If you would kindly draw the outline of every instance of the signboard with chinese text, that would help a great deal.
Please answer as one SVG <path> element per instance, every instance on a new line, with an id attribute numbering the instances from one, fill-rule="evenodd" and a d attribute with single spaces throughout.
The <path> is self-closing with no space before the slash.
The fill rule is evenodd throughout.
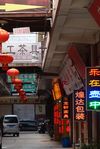
<path id="1" fill-rule="evenodd" d="M 37 93 L 38 86 L 38 82 L 37 75 L 35 74 L 30 73 L 28 74 L 19 74 L 18 78 L 22 80 L 23 84 L 22 85 L 23 88 L 26 93 L 27 96 L 30 92 L 32 96 L 33 95 Z M 9 78 L 7 78 L 7 82 L 10 83 L 10 88 L 11 94 L 13 95 L 17 95 L 14 93 L 17 93 L 16 89 L 15 89 L 13 84 L 11 84 L 12 83 L 11 78 L 10 76 L 6 76 Z"/>
<path id="2" fill-rule="evenodd" d="M 86 96 L 87 106 L 87 110 L 96 111 L 100 110 L 100 67 L 87 67 L 86 72 L 86 79 L 87 77 L 86 84 Z"/>
<path id="3" fill-rule="evenodd" d="M 60 73 L 60 78 L 63 85 L 63 87 L 66 93 L 66 95 L 69 95 L 73 93 L 75 89 L 76 90 L 82 88 L 84 86 L 80 77 L 72 61 L 69 57 L 70 56 L 66 55 L 65 59 L 62 65 L 62 69 Z"/>
<path id="4" fill-rule="evenodd" d="M 78 121 L 85 121 L 86 119 L 86 104 L 85 91 L 83 90 L 75 90 L 74 93 L 74 119 Z"/>
<path id="5" fill-rule="evenodd" d="M 69 109 L 70 109 L 69 105 L 69 101 L 68 97 L 63 97 L 62 102 L 62 118 L 65 119 L 69 119 L 70 118 L 69 115 Z"/>
<path id="6" fill-rule="evenodd" d="M 36 74 L 28 73 L 30 74 L 26 73 L 28 74 L 19 74 L 18 78 L 22 80 L 23 83 L 32 83 L 37 82 L 37 75 Z M 9 76 L 7 76 L 7 81 L 8 83 L 12 83 L 11 77 Z"/>
<path id="7" fill-rule="evenodd" d="M 88 10 L 93 17 L 95 21 L 96 21 L 99 26 L 100 26 L 100 0 L 93 0 L 93 2 L 89 5 Z"/>
<path id="8" fill-rule="evenodd" d="M 20 63 L 24 65 L 25 67 L 25 63 L 27 66 L 27 64 L 31 64 L 29 65 L 34 64 L 36 67 L 36 65 L 41 67 L 42 63 L 41 52 L 41 42 L 36 42 L 37 38 L 38 37 L 34 34 L 28 34 L 30 35 L 26 34 L 24 34 L 19 35 L 10 35 L 10 36 L 9 40 L 2 44 L 2 49 L 3 49 L 2 51 L 7 53 L 12 54 L 12 55 L 14 58 L 13 62 L 10 64 L 8 65 L 11 66 L 16 64 L 20 64 Z"/>
<path id="9" fill-rule="evenodd" d="M 36 94 L 37 92 L 37 84 L 33 84 L 29 83 L 31 84 L 23 84 L 23 87 L 22 87 L 26 93 L 26 96 L 28 92 L 29 93 Z M 12 93 L 16 93 L 17 92 L 15 88 L 14 90 L 14 85 L 12 83 L 10 86 L 11 95 Z"/>

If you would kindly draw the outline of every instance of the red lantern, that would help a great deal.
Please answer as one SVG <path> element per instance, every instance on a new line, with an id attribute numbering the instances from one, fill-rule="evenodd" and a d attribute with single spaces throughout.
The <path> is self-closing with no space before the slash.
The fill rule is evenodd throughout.
<path id="1" fill-rule="evenodd" d="M 18 93 L 22 87 L 22 84 L 15 84 L 14 88 L 17 90 Z"/>
<path id="2" fill-rule="evenodd" d="M 14 87 L 17 91 L 18 93 L 22 87 L 22 80 L 17 78 L 16 78 L 11 82 L 16 85 Z"/>
<path id="3" fill-rule="evenodd" d="M 17 78 L 15 78 L 12 83 L 16 85 L 18 85 L 22 84 L 22 80 Z"/>
<path id="4" fill-rule="evenodd" d="M 22 89 L 19 90 L 19 95 L 22 96 L 26 94 L 24 90 Z"/>
<path id="5" fill-rule="evenodd" d="M 9 32 L 8 32 L 5 30 L 0 28 L 0 43 L 7 41 L 9 37 Z"/>
<path id="6" fill-rule="evenodd" d="M 13 59 L 12 55 L 4 53 L 5 54 L 0 54 L 0 63 L 2 64 L 2 68 L 3 70 L 7 70 L 8 68 L 8 64 L 12 62 L 13 60 Z"/>
<path id="7" fill-rule="evenodd" d="M 26 95 L 22 95 L 24 96 L 20 96 L 21 101 L 26 102 L 27 100 L 27 99 Z"/>
<path id="8" fill-rule="evenodd" d="M 7 73 L 8 76 L 12 77 L 12 81 L 14 81 L 15 77 L 19 75 L 19 70 L 14 68 L 12 68 L 8 70 Z"/>
<path id="9" fill-rule="evenodd" d="M 0 28 L 0 50 L 2 50 L 2 42 L 4 42 L 8 40 L 9 36 L 9 32 L 8 32 L 5 30 Z"/>

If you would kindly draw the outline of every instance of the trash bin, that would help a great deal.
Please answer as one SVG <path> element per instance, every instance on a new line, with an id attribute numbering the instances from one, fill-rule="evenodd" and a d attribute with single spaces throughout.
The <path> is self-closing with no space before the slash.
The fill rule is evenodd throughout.
<path id="1" fill-rule="evenodd" d="M 61 139 L 62 145 L 62 147 L 71 147 L 71 143 L 69 137 L 64 137 Z"/>

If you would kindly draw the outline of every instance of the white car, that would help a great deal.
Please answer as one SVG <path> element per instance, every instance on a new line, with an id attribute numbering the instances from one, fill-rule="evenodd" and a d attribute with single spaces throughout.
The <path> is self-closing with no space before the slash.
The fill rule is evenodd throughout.
<path id="1" fill-rule="evenodd" d="M 4 136 L 6 134 L 13 134 L 14 137 L 16 135 L 19 136 L 19 123 L 18 116 L 16 115 L 4 115 L 2 121 L 2 135 Z"/>

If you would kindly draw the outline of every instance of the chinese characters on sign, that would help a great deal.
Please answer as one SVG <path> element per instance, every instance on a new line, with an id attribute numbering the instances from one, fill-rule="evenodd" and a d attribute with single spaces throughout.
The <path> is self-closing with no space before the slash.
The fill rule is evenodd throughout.
<path id="1" fill-rule="evenodd" d="M 86 114 L 85 103 L 86 105 L 85 100 L 85 91 L 83 90 L 78 90 L 74 91 L 74 119 L 78 121 L 82 121 L 86 120 Z"/>
<path id="2" fill-rule="evenodd" d="M 76 90 L 77 90 L 83 87 L 83 84 L 81 79 L 77 71 L 73 62 L 69 56 L 67 54 L 62 65 L 62 69 L 60 74 L 60 78 L 63 85 L 63 87 L 66 93 L 66 95 L 69 95 L 73 93 L 75 89 Z"/>
<path id="3" fill-rule="evenodd" d="M 14 60 L 12 64 L 10 65 L 15 65 L 15 64 L 17 65 L 21 63 L 24 65 L 31 64 L 29 65 L 34 64 L 36 66 L 41 66 L 42 62 L 41 47 L 41 42 L 37 42 L 37 35 L 35 34 L 23 34 L 25 35 L 21 34 L 23 35 L 10 35 L 10 39 L 6 42 L 2 44 L 3 50 L 3 52 L 8 52 L 6 53 L 12 54 L 12 55 L 14 58 Z"/>
<path id="4" fill-rule="evenodd" d="M 64 97 L 62 101 L 62 118 L 67 119 L 69 119 L 69 108 L 70 110 L 69 105 L 69 101 L 68 97 Z"/>
<path id="5" fill-rule="evenodd" d="M 95 110 L 100 110 L 100 68 L 89 68 L 91 67 L 87 68 L 86 75 L 87 75 L 86 78 L 87 76 L 86 87 L 86 94 L 87 106 L 87 110 L 93 110 L 97 111 Z"/>
<path id="6" fill-rule="evenodd" d="M 38 86 L 38 82 L 37 75 L 35 74 L 29 73 L 31 74 L 19 74 L 19 80 L 20 78 L 23 82 L 23 88 L 26 93 L 27 96 L 29 92 L 31 96 L 32 95 L 35 95 L 37 92 Z M 15 89 L 13 84 L 12 83 L 11 78 L 12 77 L 8 76 L 7 81 L 10 85 L 10 90 L 12 95 L 14 95 L 14 93 L 17 93 L 16 89 Z"/>

